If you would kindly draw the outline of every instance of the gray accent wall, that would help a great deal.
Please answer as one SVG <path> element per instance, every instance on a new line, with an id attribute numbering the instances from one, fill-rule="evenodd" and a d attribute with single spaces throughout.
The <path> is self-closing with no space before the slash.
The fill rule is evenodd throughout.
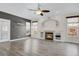
<path id="1" fill-rule="evenodd" d="M 4 12 L 0 11 L 0 18 L 7 19 L 5 20 L 10 20 L 11 22 L 11 26 L 10 24 L 11 28 L 10 26 L 11 30 L 10 34 L 12 35 L 10 35 L 12 40 L 13 39 L 14 39 L 26 37 L 26 22 L 32 22 L 30 20 L 20 17 L 14 15 Z"/>

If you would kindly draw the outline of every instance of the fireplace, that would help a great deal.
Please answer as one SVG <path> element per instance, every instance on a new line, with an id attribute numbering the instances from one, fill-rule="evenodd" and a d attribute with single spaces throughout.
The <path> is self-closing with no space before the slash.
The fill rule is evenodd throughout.
<path id="1" fill-rule="evenodd" d="M 45 39 L 48 40 L 53 40 L 53 32 L 45 32 Z"/>

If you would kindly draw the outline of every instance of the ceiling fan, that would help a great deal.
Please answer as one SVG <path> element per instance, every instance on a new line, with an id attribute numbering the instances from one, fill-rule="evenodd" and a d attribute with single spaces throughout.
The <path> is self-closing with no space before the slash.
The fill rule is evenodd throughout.
<path id="1" fill-rule="evenodd" d="M 39 3 L 38 6 L 37 10 L 32 9 L 28 9 L 31 11 L 35 11 L 35 13 L 40 15 L 43 16 L 45 12 L 46 13 L 50 12 L 50 10 L 45 9 L 41 9 Z"/>

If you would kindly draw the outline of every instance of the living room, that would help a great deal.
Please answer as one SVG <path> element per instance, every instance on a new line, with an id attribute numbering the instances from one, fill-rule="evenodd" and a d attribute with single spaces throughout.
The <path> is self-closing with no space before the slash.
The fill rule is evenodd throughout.
<path id="1" fill-rule="evenodd" d="M 0 49 L 1 47 L 0 52 L 1 52 L 0 55 L 3 56 L 78 56 L 79 54 L 79 39 L 78 41 L 79 37 L 79 10 L 78 6 L 79 8 L 79 3 L 0 3 Z"/>

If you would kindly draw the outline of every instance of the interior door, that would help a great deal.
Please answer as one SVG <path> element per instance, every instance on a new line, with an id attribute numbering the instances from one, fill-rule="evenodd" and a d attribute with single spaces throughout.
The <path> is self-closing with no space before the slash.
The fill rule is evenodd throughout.
<path id="1" fill-rule="evenodd" d="M 0 41 L 6 41 L 10 40 L 10 20 L 6 20 L 2 19 L 4 20 L 0 20 Z"/>

